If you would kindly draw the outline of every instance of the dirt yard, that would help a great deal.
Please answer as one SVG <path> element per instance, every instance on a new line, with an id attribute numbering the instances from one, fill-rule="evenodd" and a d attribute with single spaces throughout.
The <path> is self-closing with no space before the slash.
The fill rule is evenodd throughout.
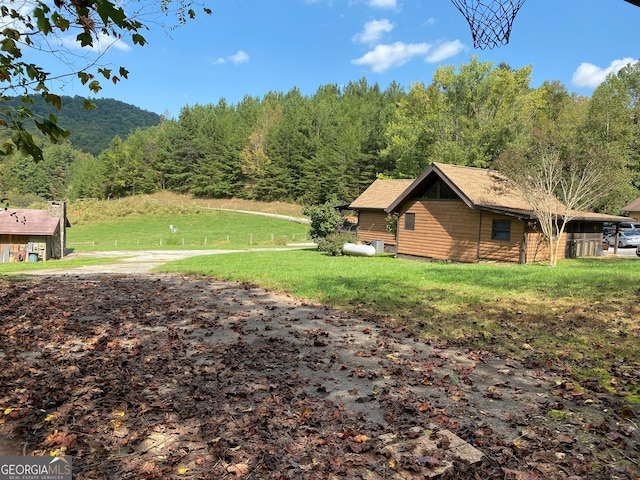
<path id="1" fill-rule="evenodd" d="M 1 281 L 0 382 L 0 454 L 73 455 L 74 478 L 199 479 L 411 479 L 434 478 L 506 479 L 640 479 L 639 411 L 606 394 L 581 390 L 568 381 L 480 351 L 461 350 L 428 343 L 404 329 L 352 313 L 304 303 L 247 285 L 174 275 L 87 273 L 37 276 L 10 282 Z"/>

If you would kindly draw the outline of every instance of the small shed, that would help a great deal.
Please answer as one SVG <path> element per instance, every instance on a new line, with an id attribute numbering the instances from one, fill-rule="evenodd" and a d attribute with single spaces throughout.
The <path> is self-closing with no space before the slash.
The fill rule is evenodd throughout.
<path id="1" fill-rule="evenodd" d="M 387 218 L 389 214 L 385 211 L 398 197 L 403 191 L 411 185 L 414 179 L 376 179 L 364 192 L 349 205 L 349 209 L 357 211 L 358 215 L 358 237 L 363 240 L 371 242 L 378 240 L 384 242 L 385 247 L 395 247 L 396 243 L 395 235 L 387 230 Z"/>
<path id="2" fill-rule="evenodd" d="M 27 261 L 46 261 L 52 259 L 58 259 L 64 257 L 66 246 L 66 228 L 70 227 L 66 214 L 66 202 L 49 202 L 47 210 L 3 208 L 0 212 L 0 262 Z"/>
<path id="3" fill-rule="evenodd" d="M 622 212 L 626 213 L 633 221 L 640 222 L 640 197 L 639 197 L 622 208 Z"/>

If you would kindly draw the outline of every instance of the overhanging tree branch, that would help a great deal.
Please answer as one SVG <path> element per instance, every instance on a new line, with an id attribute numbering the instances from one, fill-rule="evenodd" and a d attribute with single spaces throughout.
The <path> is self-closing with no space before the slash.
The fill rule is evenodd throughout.
<path id="1" fill-rule="evenodd" d="M 127 8 L 138 5 L 134 2 L 125 4 L 110 0 L 55 0 L 53 5 L 37 0 L 27 0 L 21 3 L 8 3 L 0 6 L 0 126 L 11 132 L 10 139 L 0 147 L 0 155 L 8 155 L 17 150 L 33 157 L 37 160 L 42 160 L 42 150 L 26 125 L 31 125 L 53 143 L 63 141 L 71 133 L 57 126 L 57 118 L 53 114 L 46 118 L 36 118 L 29 107 L 31 94 L 41 95 L 45 101 L 57 109 L 61 109 L 61 97 L 53 91 L 51 85 L 60 79 L 77 77 L 90 91 L 97 93 L 101 88 L 99 78 L 116 83 L 128 77 L 128 70 L 123 67 L 112 69 L 100 63 L 106 51 L 117 42 L 127 39 L 134 45 L 143 46 L 147 43 L 143 33 L 149 29 L 147 23 L 156 23 L 160 15 L 167 17 L 174 15 L 178 25 L 196 17 L 195 9 L 196 3 L 192 0 L 162 0 L 152 9 L 147 2 L 138 10 L 127 12 Z M 29 51 L 43 52 L 57 59 L 60 65 L 68 69 L 62 73 L 50 73 L 37 63 L 25 61 L 22 54 Z M 23 99 L 23 107 L 12 110 L 2 107 L 2 101 L 8 99 L 10 92 L 16 93 Z M 71 52 L 75 46 L 80 47 L 86 55 L 74 56 Z M 83 63 L 78 68 L 69 62 L 70 58 L 83 59 Z M 204 13 L 210 14 L 211 10 L 203 7 Z M 89 101 L 85 108 L 93 108 Z"/>

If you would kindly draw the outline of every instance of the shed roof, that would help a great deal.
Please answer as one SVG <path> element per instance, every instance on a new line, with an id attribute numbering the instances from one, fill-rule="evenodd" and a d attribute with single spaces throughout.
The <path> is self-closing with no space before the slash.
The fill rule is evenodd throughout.
<path id="1" fill-rule="evenodd" d="M 352 209 L 375 209 L 384 210 L 391 205 L 396 198 L 407 188 L 413 183 L 414 179 L 376 179 L 364 192 L 348 206 Z"/>
<path id="2" fill-rule="evenodd" d="M 390 212 L 396 210 L 398 206 L 423 186 L 434 175 L 438 176 L 453 189 L 470 208 L 491 211 L 526 218 L 535 218 L 535 214 L 522 192 L 518 189 L 501 173 L 493 170 L 434 162 L 431 166 L 426 169 L 385 211 Z M 587 212 L 576 212 L 575 220 L 602 222 L 620 222 L 628 219 L 624 217 Z"/>
<path id="3" fill-rule="evenodd" d="M 0 234 L 15 235 L 53 235 L 58 227 L 60 221 L 59 217 L 51 216 L 47 210 L 23 209 L 8 209 L 0 211 Z"/>
<path id="4" fill-rule="evenodd" d="M 623 213 L 624 212 L 636 212 L 640 211 L 640 197 L 639 197 L 622 208 Z"/>

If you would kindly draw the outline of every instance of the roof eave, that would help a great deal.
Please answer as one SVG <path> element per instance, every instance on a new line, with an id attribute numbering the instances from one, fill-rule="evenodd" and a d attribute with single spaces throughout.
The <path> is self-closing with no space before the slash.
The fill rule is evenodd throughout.
<path id="1" fill-rule="evenodd" d="M 475 209 L 503 215 L 515 217 L 521 220 L 533 220 L 538 219 L 533 212 L 528 212 L 517 210 L 486 205 L 477 205 Z"/>

